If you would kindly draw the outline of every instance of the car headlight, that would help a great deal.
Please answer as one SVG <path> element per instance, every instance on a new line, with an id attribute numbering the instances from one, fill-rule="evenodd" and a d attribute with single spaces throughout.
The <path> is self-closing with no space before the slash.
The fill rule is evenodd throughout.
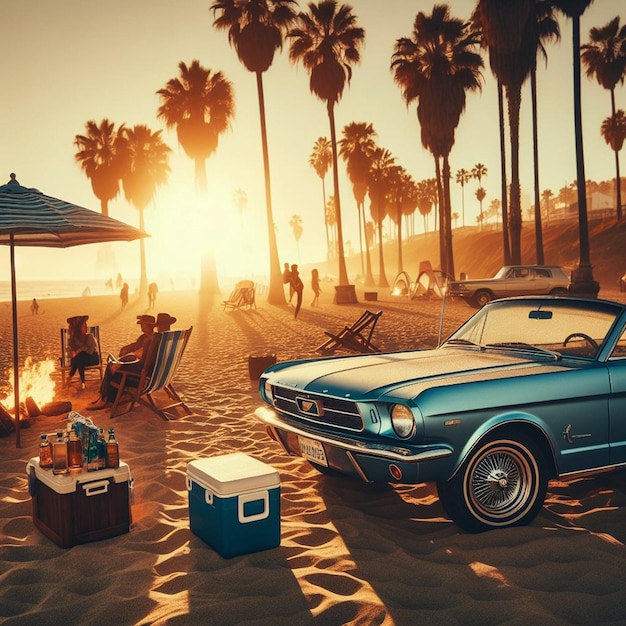
<path id="1" fill-rule="evenodd" d="M 273 405 L 273 399 L 272 386 L 267 378 L 263 382 L 263 387 L 265 398 L 268 403 Z"/>
<path id="2" fill-rule="evenodd" d="M 415 429 L 415 420 L 412 412 L 407 406 L 399 404 L 392 405 L 391 414 L 391 420 L 394 431 L 399 438 L 407 438 L 413 434 Z"/>

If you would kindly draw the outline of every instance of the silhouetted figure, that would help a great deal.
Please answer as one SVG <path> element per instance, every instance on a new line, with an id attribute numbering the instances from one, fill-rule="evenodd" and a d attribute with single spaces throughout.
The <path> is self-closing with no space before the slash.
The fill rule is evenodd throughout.
<path id="1" fill-rule="evenodd" d="M 284 270 L 282 276 L 283 280 L 283 284 L 289 285 L 289 305 L 293 297 L 294 293 L 292 282 L 292 275 L 288 262 L 284 262 Z"/>
<path id="2" fill-rule="evenodd" d="M 314 293 L 314 297 L 311 303 L 311 307 L 315 307 L 319 306 L 319 296 L 322 292 L 320 285 L 319 273 L 317 269 L 313 269 L 312 272 L 311 286 Z"/>
<path id="3" fill-rule="evenodd" d="M 38 314 L 39 309 L 39 305 L 35 297 L 32 301 L 31 304 L 31 314 L 34 315 Z"/>
<path id="4" fill-rule="evenodd" d="M 148 287 L 148 292 L 149 308 L 154 308 L 156 303 L 156 299 L 158 292 L 158 286 L 156 282 L 151 282 Z"/>
<path id="5" fill-rule="evenodd" d="M 116 279 L 116 286 L 118 289 L 122 287 L 123 285 L 123 280 L 121 274 L 122 273 L 118 273 Z"/>
<path id="6" fill-rule="evenodd" d="M 296 306 L 294 314 L 294 318 L 296 318 L 300 310 L 302 302 L 303 292 L 304 285 L 299 275 L 298 267 L 295 263 L 291 267 L 291 285 L 297 299 Z"/>
<path id="7" fill-rule="evenodd" d="M 128 303 L 129 291 L 129 287 L 127 283 L 123 283 L 123 285 L 120 292 L 121 306 L 121 310 L 123 311 Z"/>

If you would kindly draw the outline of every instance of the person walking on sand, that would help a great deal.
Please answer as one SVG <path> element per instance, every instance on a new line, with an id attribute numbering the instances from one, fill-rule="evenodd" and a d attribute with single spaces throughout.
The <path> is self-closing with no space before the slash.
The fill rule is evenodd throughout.
<path id="1" fill-rule="evenodd" d="M 149 308 L 154 308 L 156 303 L 156 299 L 158 292 L 158 286 L 156 282 L 151 282 L 148 287 L 148 292 Z"/>
<path id="2" fill-rule="evenodd" d="M 304 286 L 302 281 L 299 275 L 298 267 L 295 263 L 291 267 L 291 285 L 297 299 L 296 304 L 294 315 L 294 319 L 297 318 L 299 312 L 302 304 L 303 290 Z"/>
<path id="3" fill-rule="evenodd" d="M 283 280 L 283 284 L 289 284 L 289 303 L 290 305 L 294 294 L 293 286 L 292 281 L 292 275 L 288 262 L 284 262 L 284 270 L 282 276 Z"/>
<path id="4" fill-rule="evenodd" d="M 31 314 L 33 315 L 37 315 L 39 311 L 39 305 L 35 297 L 32 301 L 31 304 Z"/>
<path id="5" fill-rule="evenodd" d="M 318 269 L 314 268 L 312 272 L 311 286 L 314 293 L 314 297 L 311 303 L 311 307 L 319 307 L 319 296 L 322 292 L 320 285 L 319 273 Z"/>
<path id="6" fill-rule="evenodd" d="M 128 283 L 124 282 L 120 292 L 121 306 L 121 310 L 123 311 L 128 303 L 128 296 L 129 288 Z"/>

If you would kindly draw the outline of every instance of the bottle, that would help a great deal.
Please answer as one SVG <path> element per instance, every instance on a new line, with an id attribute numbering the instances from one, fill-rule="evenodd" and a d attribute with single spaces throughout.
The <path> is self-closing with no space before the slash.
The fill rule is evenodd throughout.
<path id="1" fill-rule="evenodd" d="M 120 459 L 119 456 L 119 445 L 115 437 L 114 430 L 113 428 L 109 428 L 108 434 L 109 436 L 107 444 L 107 467 L 116 469 L 119 468 Z"/>
<path id="2" fill-rule="evenodd" d="M 52 470 L 54 474 L 68 474 L 68 448 L 67 441 L 64 437 L 63 431 L 59 431 L 57 434 L 57 439 L 52 445 L 52 450 L 53 466 Z"/>
<path id="3" fill-rule="evenodd" d="M 48 469 L 52 468 L 53 464 L 52 451 L 52 446 L 49 440 L 47 434 L 41 434 L 41 440 L 39 450 L 39 462 L 40 468 L 44 469 Z"/>
<path id="4" fill-rule="evenodd" d="M 107 444 L 104 435 L 104 428 L 99 428 L 97 444 L 97 448 L 98 470 L 107 468 Z"/>
<path id="5" fill-rule="evenodd" d="M 82 470 L 83 464 L 83 456 L 82 443 L 73 427 L 68 426 L 68 431 L 69 435 L 68 442 L 68 460 L 69 470 L 76 473 Z"/>

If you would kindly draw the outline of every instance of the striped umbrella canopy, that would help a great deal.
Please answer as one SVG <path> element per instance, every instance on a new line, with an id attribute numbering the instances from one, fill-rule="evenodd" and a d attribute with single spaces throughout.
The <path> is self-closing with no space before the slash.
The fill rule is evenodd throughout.
<path id="1" fill-rule="evenodd" d="M 15 246 L 29 246 L 62 248 L 85 244 L 115 241 L 129 241 L 148 236 L 145 232 L 95 211 L 44 194 L 37 189 L 22 187 L 16 179 L 15 174 L 11 174 L 9 183 L 0 186 L 0 244 L 10 246 L 12 308 L 13 326 L 13 350 L 16 446 L 20 448 L 20 416 L 18 354 L 18 333 L 15 270 Z"/>

